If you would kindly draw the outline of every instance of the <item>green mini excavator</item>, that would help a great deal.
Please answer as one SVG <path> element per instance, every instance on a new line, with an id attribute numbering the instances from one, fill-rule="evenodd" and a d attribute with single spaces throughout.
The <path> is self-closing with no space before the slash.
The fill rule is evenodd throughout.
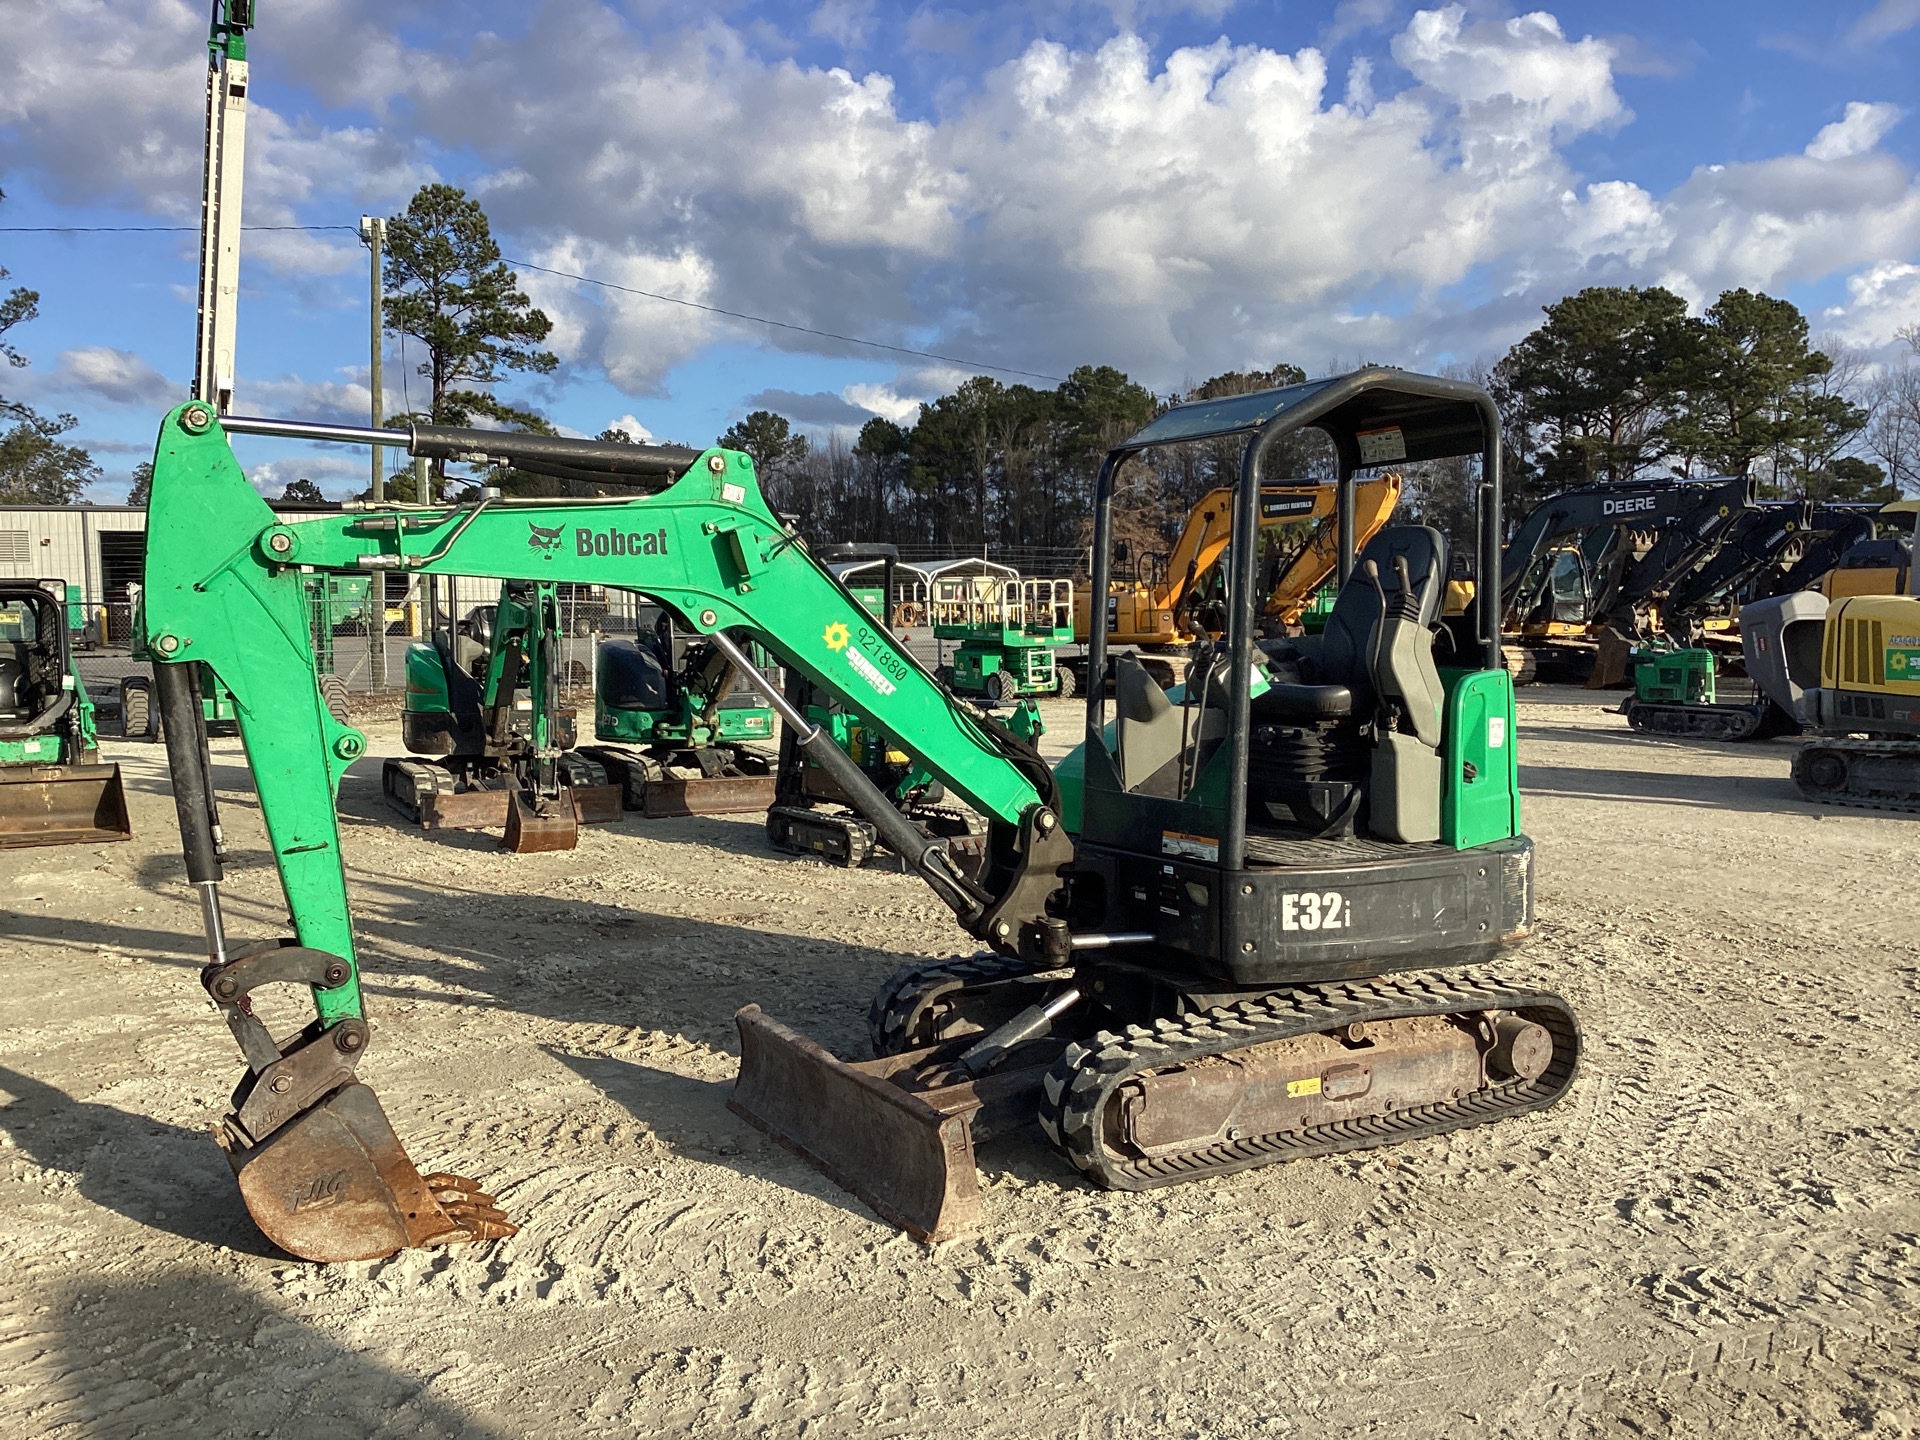
<path id="1" fill-rule="evenodd" d="M 745 672 L 755 643 L 887 736 L 987 821 L 983 862 L 971 873 L 907 819 L 829 735 L 778 693 L 768 697 L 811 756 L 984 949 L 971 959 L 908 965 L 873 997 L 873 1058 L 837 1057 L 749 1005 L 738 1013 L 742 1062 L 731 1105 L 897 1223 L 930 1242 L 969 1232 L 983 1220 L 972 1146 L 979 1135 L 1035 1123 L 1063 1156 L 1063 1175 L 1130 1191 L 1286 1160 L 1433 1136 L 1552 1105 L 1572 1083 L 1581 1039 L 1563 999 L 1476 970 L 1533 927 L 1533 845 L 1520 830 L 1513 700 L 1493 605 L 1464 645 L 1440 624 L 1448 546 L 1434 529 L 1398 524 L 1354 546 L 1355 477 L 1371 467 L 1477 455 L 1472 497 L 1485 585 L 1499 594 L 1500 424 L 1492 399 L 1467 383 L 1373 367 L 1340 377 L 1174 408 L 1108 454 L 1096 484 L 1093 591 L 1109 592 L 1115 483 L 1144 451 L 1201 440 L 1241 445 L 1223 637 L 1194 661 L 1178 699 L 1122 659 L 1112 701 L 1095 686 L 1087 701 L 1080 834 L 1068 834 L 1053 773 L 1029 744 L 948 693 L 797 539 L 766 503 L 745 454 L 415 426 L 406 441 L 414 455 L 481 457 L 651 486 L 627 501 L 512 500 L 484 494 L 459 507 L 392 507 L 279 524 L 235 465 L 226 436 L 244 432 L 394 445 L 396 433 L 226 416 L 193 402 L 166 416 L 156 445 L 145 608 L 189 880 L 200 892 L 208 955 L 202 983 L 228 1020 L 248 1065 L 219 1133 L 252 1216 L 276 1244 L 313 1260 L 347 1259 L 510 1233 L 513 1225 L 470 1179 L 417 1170 L 360 1073 L 370 1043 L 333 796 L 364 740 L 321 704 L 300 596 L 301 572 L 407 572 L 624 587 L 644 594 Z M 1337 454 L 1341 585 L 1321 636 L 1290 639 L 1267 627 L 1257 602 L 1260 477 L 1276 442 L 1307 426 L 1324 431 Z M 230 689 L 294 933 L 240 940 L 227 933 L 218 826 L 192 680 L 204 665 Z M 254 1016 L 249 996 L 271 982 L 307 987 L 317 1018 L 278 1040 Z"/>
<path id="2" fill-rule="evenodd" d="M 431 641 L 408 646 L 401 737 L 412 758 L 389 758 L 383 767 L 382 788 L 392 808 L 425 828 L 495 828 L 503 830 L 503 848 L 519 853 L 575 848 L 579 824 L 617 820 L 622 810 L 622 791 L 599 762 L 576 751 L 576 711 L 560 702 L 560 621 L 556 586 L 550 582 L 506 580 L 494 605 L 477 608 L 461 632 L 438 631 Z"/>

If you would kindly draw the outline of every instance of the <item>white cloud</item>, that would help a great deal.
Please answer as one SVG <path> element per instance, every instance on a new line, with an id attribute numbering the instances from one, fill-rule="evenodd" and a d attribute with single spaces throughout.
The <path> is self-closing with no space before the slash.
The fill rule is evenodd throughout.
<path id="1" fill-rule="evenodd" d="M 1458 4 L 1407 13 L 1389 0 L 1348 0 L 1333 22 L 1362 51 L 1332 77 L 1324 51 L 1215 43 L 1164 54 L 1125 30 L 1097 46 L 1036 41 L 982 77 L 956 76 L 932 120 L 907 116 L 889 76 L 766 58 L 724 17 L 663 12 L 644 31 L 599 2 L 546 10 L 520 34 L 468 33 L 438 11 L 413 11 L 403 40 L 390 7 L 370 0 L 282 0 L 271 40 L 288 89 L 257 96 L 250 218 L 383 209 L 456 156 L 511 256 L 708 306 L 1055 374 L 1089 359 L 1120 365 L 1159 390 L 1230 367 L 1355 354 L 1429 364 L 1504 347 L 1556 297 L 1587 283 L 1669 283 L 1698 303 L 1731 284 L 1779 289 L 1920 257 L 1920 186 L 1881 143 L 1899 110 L 1858 101 L 1798 153 L 1702 167 L 1666 191 L 1573 167 L 1568 146 L 1633 123 L 1613 79 L 1631 60 L 1613 40 L 1571 32 L 1544 10 L 1504 17 Z M 184 217 L 198 197 L 201 14 L 183 0 L 85 1 L 33 26 L 0 61 L 0 164 L 67 200 L 119 200 Z M 549 343 L 571 370 L 603 373 L 627 395 L 658 394 L 672 370 L 721 340 L 832 354 L 871 353 L 682 306 L 529 272 L 521 283 L 556 323 Z M 273 265 L 338 272 L 363 263 L 351 237 L 278 239 L 262 231 L 248 249 Z M 282 381 L 287 409 L 364 415 L 364 381 Z M 885 387 L 848 388 L 847 404 L 907 419 L 931 369 Z M 806 24 L 855 45 L 864 5 L 826 0 Z M 1109 7 L 1118 15 L 1232 12 L 1208 1 Z M 295 85 L 354 118 L 326 125 L 298 114 Z M 1863 328 L 1892 313 L 1870 291 L 1841 307 Z"/>
<path id="2" fill-rule="evenodd" d="M 1359 34 L 1386 26 L 1392 19 L 1397 6 L 1397 0 L 1340 0 L 1323 35 L 1324 42 L 1330 46 Z"/>
<path id="3" fill-rule="evenodd" d="M 310 381 L 294 374 L 255 380 L 244 375 L 237 380 L 234 410 L 239 413 L 365 426 L 370 423 L 371 393 L 365 366 L 356 371 L 349 368 L 338 372 L 345 378 Z M 398 412 L 397 397 L 389 391 L 387 413 Z"/>
<path id="4" fill-rule="evenodd" d="M 1803 153 L 1814 160 L 1839 160 L 1862 154 L 1873 149 L 1900 118 L 1902 113 L 1898 106 L 1886 103 L 1855 102 L 1847 103 L 1843 118 L 1822 128 Z"/>
<path id="5" fill-rule="evenodd" d="M 1847 278 L 1848 304 L 1827 309 L 1823 317 L 1848 343 L 1870 346 L 1882 345 L 1903 328 L 1920 326 L 1920 264 L 1887 261 Z"/>
<path id="6" fill-rule="evenodd" d="M 546 346 L 565 358 L 598 366 L 613 384 L 628 394 L 655 394 L 665 373 L 704 348 L 719 333 L 738 330 L 738 324 L 673 300 L 711 305 L 716 276 L 712 263 L 689 247 L 668 254 L 635 254 L 609 245 L 576 237 L 536 250 L 533 261 L 549 270 L 590 277 L 624 289 L 609 289 L 535 271 L 520 271 L 520 286 L 555 323 Z"/>
<path id="7" fill-rule="evenodd" d="M 917 418 L 922 398 L 901 395 L 891 386 L 868 384 L 854 384 L 846 387 L 841 392 L 842 398 L 852 405 L 900 425 L 909 425 Z"/>
<path id="8" fill-rule="evenodd" d="M 204 8 L 179 0 L 148 0 L 142 5 L 78 0 L 8 24 L 0 56 L 0 171 L 32 171 L 39 187 L 58 202 L 124 205 L 179 222 L 198 223 L 201 197 L 206 63 Z M 410 143 L 370 127 L 332 127 L 286 118 L 274 101 L 298 103 L 298 96 L 272 96 L 255 84 L 249 92 L 247 129 L 245 219 L 252 224 L 293 224 L 296 207 L 319 197 L 363 197 L 372 210 L 401 198 L 432 172 L 409 155 Z M 336 273 L 354 264 L 356 244 L 291 233 L 257 232 L 247 238 L 246 259 L 286 274 Z M 298 11 L 318 9 L 317 0 L 290 0 L 290 11 L 274 10 L 274 45 L 299 45 L 284 52 L 303 71 L 334 47 L 313 48 L 311 29 L 296 42 Z M 392 74 L 362 56 L 351 62 L 363 74 Z"/>
<path id="9" fill-rule="evenodd" d="M 1393 56 L 1425 85 L 1463 107 L 1471 128 L 1488 128 L 1512 142 L 1539 144 L 1550 130 L 1567 137 L 1598 128 L 1610 128 L 1631 117 L 1612 86 L 1612 48 L 1593 36 L 1569 43 L 1554 15 L 1537 11 L 1500 22 L 1468 23 L 1466 6 L 1456 4 L 1437 10 L 1418 12 L 1392 44 Z"/>
<path id="10" fill-rule="evenodd" d="M 151 410 L 166 409 L 188 398 L 188 386 L 165 377 L 143 357 L 128 351 L 102 346 L 76 348 L 61 353 L 56 369 L 42 381 L 42 388 L 63 398 L 80 395 L 114 404 L 139 406 Z"/>
<path id="11" fill-rule="evenodd" d="M 1920 25 L 1920 0 L 1878 0 L 1871 10 L 1848 28 L 1845 41 L 1852 46 L 1865 46 L 1879 43 Z"/>
<path id="12" fill-rule="evenodd" d="M 311 480 L 330 499 L 343 499 L 368 489 L 371 479 L 369 465 L 363 454 L 357 458 L 350 452 L 337 450 L 331 452 L 315 451 L 284 456 L 243 467 L 248 480 L 265 499 L 277 500 L 292 481 L 303 478 Z"/>
<path id="13" fill-rule="evenodd" d="M 654 433 L 629 412 L 610 422 L 605 428 L 621 432 L 636 443 L 646 443 L 655 439 Z"/>

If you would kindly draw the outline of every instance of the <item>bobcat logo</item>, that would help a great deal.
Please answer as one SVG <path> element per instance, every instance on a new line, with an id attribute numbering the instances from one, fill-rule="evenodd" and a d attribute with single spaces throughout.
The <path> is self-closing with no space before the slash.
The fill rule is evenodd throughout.
<path id="1" fill-rule="evenodd" d="M 544 528 L 529 522 L 530 530 L 529 545 L 531 549 L 551 553 L 560 548 L 564 527 Z"/>

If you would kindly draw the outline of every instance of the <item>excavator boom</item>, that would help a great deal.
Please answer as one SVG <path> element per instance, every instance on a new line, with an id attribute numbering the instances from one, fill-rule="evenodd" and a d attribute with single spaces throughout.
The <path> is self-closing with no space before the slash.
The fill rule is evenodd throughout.
<path id="1" fill-rule="evenodd" d="M 144 608 L 191 881 L 201 890 L 210 961 L 203 979 L 233 1026 L 249 1065 L 222 1136 L 251 1212 L 277 1244 L 313 1259 L 360 1258 L 414 1245 L 509 1232 L 503 1216 L 467 1181 L 417 1172 L 355 1069 L 368 1041 L 335 809 L 337 785 L 366 742 L 322 704 L 304 601 L 303 575 L 395 571 L 621 587 L 648 595 L 746 669 L 745 643 L 754 640 L 885 733 L 901 736 L 918 763 L 989 820 L 989 858 L 976 878 L 903 819 L 825 734 L 796 713 L 782 715 L 971 932 L 1003 953 L 1042 956 L 1065 940 L 1045 908 L 1073 851 L 1054 809 L 1052 777 L 1035 751 L 949 695 L 776 518 L 761 496 L 749 456 L 422 428 L 411 439 L 415 452 L 497 457 L 554 472 L 668 482 L 657 492 L 611 501 L 517 503 L 489 490 L 463 508 L 369 507 L 283 523 L 248 484 L 228 445 L 231 431 L 394 441 L 394 433 L 228 418 L 195 401 L 170 413 L 160 427 L 149 516 Z M 282 941 L 229 945 L 220 908 L 221 850 L 196 687 L 208 673 L 230 690 L 295 934 Z M 250 1018 L 249 989 L 277 980 L 310 986 L 318 1019 L 290 1041 L 276 1042 Z"/>

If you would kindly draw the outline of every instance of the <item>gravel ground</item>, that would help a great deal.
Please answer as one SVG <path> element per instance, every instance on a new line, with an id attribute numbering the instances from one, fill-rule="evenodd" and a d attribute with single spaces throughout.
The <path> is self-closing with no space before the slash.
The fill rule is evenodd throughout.
<path id="1" fill-rule="evenodd" d="M 905 957 L 956 954 L 964 938 L 923 888 L 884 870 L 849 873 L 765 851 L 757 817 L 624 823 L 587 832 L 573 854 L 506 857 L 487 836 L 402 831 L 380 809 L 376 759 L 360 763 L 344 788 L 345 840 L 377 1035 L 364 1068 L 418 1163 L 477 1176 L 526 1227 L 504 1243 L 322 1269 L 286 1260 L 256 1236 L 208 1132 L 240 1061 L 196 982 L 200 947 L 158 750 L 119 743 L 137 834 L 133 843 L 0 854 L 0 981 L 13 997 L 0 1042 L 0 1433 L 381 1436 L 608 1434 L 967 1436 L 1912 1435 L 1920 1425 L 1920 1201 L 1916 1201 L 1920 908 L 1904 882 L 1920 855 L 1915 819 L 1803 805 L 1786 780 L 1790 741 L 1744 747 L 1639 739 L 1583 692 L 1534 689 L 1521 710 L 1527 823 L 1539 846 L 1539 931 L 1502 971 L 1561 991 L 1583 1016 L 1588 1060 L 1567 1101 L 1542 1114 L 1385 1151 L 1307 1161 L 1137 1196 L 1092 1191 L 1032 1136 L 982 1146 L 988 1234 L 930 1252 L 893 1231 L 723 1108 L 735 1062 L 731 1012 L 750 1000 L 846 1054 L 860 1050 L 868 994 Z M 274 934 L 285 916 L 235 741 L 214 742 L 232 845 L 229 926 L 241 938 Z M 1050 707 L 1058 750 L 1077 728 L 1074 707 Z M 374 752 L 394 753 L 397 726 L 372 726 Z"/>

